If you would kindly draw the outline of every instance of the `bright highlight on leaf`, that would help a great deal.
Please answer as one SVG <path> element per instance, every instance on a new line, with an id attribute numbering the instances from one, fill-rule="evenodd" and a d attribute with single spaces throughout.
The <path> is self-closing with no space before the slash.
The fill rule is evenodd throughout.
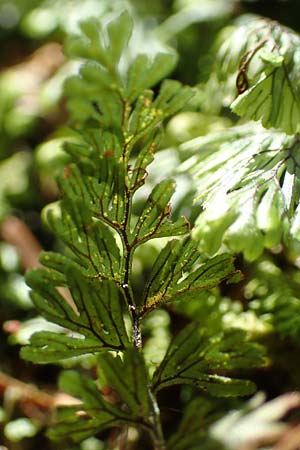
<path id="1" fill-rule="evenodd" d="M 195 154 L 183 164 L 181 170 L 188 170 L 193 175 L 198 193 L 197 198 L 203 203 L 204 211 L 197 219 L 194 234 L 200 242 L 200 248 L 210 253 L 215 253 L 224 242 L 232 252 L 242 252 L 249 261 L 259 257 L 265 248 L 272 248 L 284 240 L 288 244 L 291 239 L 299 240 L 300 236 L 298 231 L 299 189 L 299 144 L 297 136 L 293 137 L 280 132 L 264 130 L 259 125 L 251 124 L 233 128 L 209 137 L 195 139 L 181 146 Z"/>
<path id="2" fill-rule="evenodd" d="M 235 77 L 238 96 L 231 106 L 233 111 L 239 115 L 251 120 L 261 120 L 264 127 L 280 129 L 288 134 L 294 134 L 300 132 L 300 80 L 299 76 L 300 64 L 300 38 L 298 34 L 276 22 L 254 16 L 246 17 L 243 22 L 233 29 L 228 30 L 229 37 L 221 44 L 218 55 L 218 76 L 222 84 L 231 83 Z"/>

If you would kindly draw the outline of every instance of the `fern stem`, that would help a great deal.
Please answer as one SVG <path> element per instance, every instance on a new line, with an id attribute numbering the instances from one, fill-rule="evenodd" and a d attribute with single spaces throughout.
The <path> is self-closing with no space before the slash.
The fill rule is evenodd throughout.
<path id="1" fill-rule="evenodd" d="M 152 409 L 152 422 L 153 426 L 151 431 L 150 432 L 150 433 L 154 448 L 154 450 L 166 450 L 166 445 L 162 429 L 160 417 L 160 411 L 155 397 L 150 387 L 148 389 L 150 401 L 151 401 Z"/>
<path id="2" fill-rule="evenodd" d="M 132 193 L 126 186 L 126 199 L 125 220 L 120 234 L 122 241 L 123 248 L 124 270 L 124 280 L 122 285 L 130 313 L 131 313 L 133 325 L 133 342 L 136 349 L 140 350 L 142 346 L 141 330 L 140 325 L 140 317 L 138 312 L 136 306 L 130 282 L 130 277 L 132 266 L 132 261 L 134 249 L 134 246 L 130 245 L 128 237 L 130 220 L 132 201 Z M 125 160 L 125 156 L 123 156 L 123 162 L 126 167 L 127 161 Z"/>

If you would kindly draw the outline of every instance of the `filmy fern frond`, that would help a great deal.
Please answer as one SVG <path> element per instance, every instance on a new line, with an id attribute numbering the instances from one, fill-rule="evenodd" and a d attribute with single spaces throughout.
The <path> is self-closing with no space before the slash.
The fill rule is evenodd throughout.
<path id="1" fill-rule="evenodd" d="M 188 170 L 193 175 L 198 193 L 197 199 L 202 202 L 204 210 L 197 219 L 195 233 L 200 238 L 200 246 L 204 250 L 214 254 L 223 242 L 234 252 L 243 252 L 248 260 L 252 260 L 258 257 L 265 247 L 271 248 L 279 244 L 283 238 L 287 244 L 292 239 L 299 240 L 299 144 L 297 136 L 290 136 L 280 132 L 266 130 L 253 123 L 239 127 L 233 128 L 209 137 L 194 139 L 181 147 L 195 154 L 183 164 L 183 170 Z"/>
<path id="2" fill-rule="evenodd" d="M 23 357 L 36 363 L 58 362 L 64 359 L 89 353 L 96 355 L 101 380 L 105 379 L 117 396 L 111 403 L 99 389 L 100 381 L 89 379 L 74 372 L 66 372 L 61 381 L 64 390 L 79 399 L 80 404 L 62 409 L 59 415 L 60 423 L 49 434 L 55 439 L 66 439 L 70 434 L 73 441 L 78 441 L 107 428 L 129 424 L 147 432 L 158 450 L 165 448 L 155 392 L 173 384 L 189 383 L 216 396 L 246 395 L 253 390 L 253 383 L 235 377 L 235 370 L 264 364 L 261 347 L 247 341 L 244 333 L 232 332 L 226 335 L 211 336 L 192 323 L 177 336 L 155 371 L 153 379 L 144 358 L 141 322 L 152 310 L 172 301 L 195 299 L 199 290 L 208 290 L 237 275 L 231 255 L 220 255 L 208 261 L 203 259 L 190 235 L 188 221 L 182 217 L 173 223 L 170 200 L 175 188 L 174 180 L 164 180 L 155 186 L 145 200 L 139 217 L 134 216 L 135 193 L 146 182 L 147 168 L 159 147 L 163 122 L 188 103 L 193 94 L 192 90 L 173 80 L 165 80 L 156 94 L 149 89 L 170 71 L 174 63 L 174 54 L 136 55 L 123 60 L 132 31 L 133 21 L 126 11 L 112 20 L 100 22 L 93 19 L 82 24 L 80 36 L 71 38 L 67 45 L 67 54 L 85 61 L 77 74 L 65 84 L 71 123 L 77 136 L 66 144 L 65 151 L 71 160 L 59 182 L 62 199 L 47 215 L 48 224 L 64 245 L 64 256 L 49 252 L 40 257 L 44 266 L 29 273 L 28 282 L 32 289 L 32 299 L 38 311 L 48 320 L 62 327 L 61 333 L 40 332 L 33 335 L 29 345 L 22 350 Z M 151 239 L 165 237 L 168 241 L 155 262 L 142 295 L 136 294 L 132 280 L 133 261 L 136 249 Z M 228 377 L 217 372 L 228 372 Z"/>
<path id="3" fill-rule="evenodd" d="M 228 36 L 223 32 L 223 40 L 217 56 L 217 72 L 221 85 L 225 86 L 228 94 L 233 98 L 235 88 L 233 83 L 235 83 L 238 95 L 231 106 L 233 111 L 243 117 L 254 120 L 261 120 L 264 127 L 269 128 L 273 127 L 282 130 L 288 134 L 294 134 L 299 132 L 300 114 L 300 98 L 299 53 L 300 35 L 274 21 L 254 16 L 246 16 L 239 19 L 237 26 L 228 29 Z"/>

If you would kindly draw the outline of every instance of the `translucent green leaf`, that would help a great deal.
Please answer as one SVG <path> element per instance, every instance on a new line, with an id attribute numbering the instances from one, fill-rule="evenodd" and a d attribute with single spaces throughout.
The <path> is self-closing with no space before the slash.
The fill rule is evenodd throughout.
<path id="1" fill-rule="evenodd" d="M 106 26 L 97 19 L 92 18 L 82 22 L 80 26 L 83 37 L 75 36 L 69 38 L 65 46 L 65 51 L 68 55 L 68 56 L 85 58 L 89 60 L 94 60 L 100 63 L 105 67 L 112 70 L 113 66 L 118 63 L 122 53 L 127 44 L 132 32 L 132 27 L 133 23 L 131 18 L 126 10 L 117 17 L 109 22 Z"/>
<path id="2" fill-rule="evenodd" d="M 126 196 L 125 187 L 125 177 L 123 164 L 114 165 L 109 162 L 103 161 L 102 176 L 98 178 L 95 176 L 83 176 L 76 167 L 72 168 L 72 172 L 69 178 L 61 184 L 63 190 L 69 204 L 76 199 L 76 203 L 73 208 L 69 207 L 71 213 L 73 218 L 83 214 L 84 211 L 79 210 L 84 207 L 90 211 L 85 212 L 87 220 L 89 215 L 102 219 L 114 227 L 120 227 L 125 221 L 125 207 L 128 201 Z"/>
<path id="3" fill-rule="evenodd" d="M 137 96 L 146 89 L 150 88 L 167 75 L 173 70 L 176 62 L 176 57 L 175 53 L 158 53 L 152 60 L 147 54 L 139 54 L 132 63 L 128 71 L 127 78 L 127 83 L 125 91 L 125 97 L 127 101 L 131 102 L 136 99 Z"/>
<path id="4" fill-rule="evenodd" d="M 287 73 L 285 66 L 279 68 L 275 68 L 269 73 L 262 75 L 261 79 L 256 82 L 257 83 L 242 94 L 232 103 L 231 107 L 234 112 L 239 115 L 247 118 L 251 120 L 261 120 L 263 125 L 267 128 L 273 127 L 284 130 L 287 134 L 294 134 L 300 132 L 300 97 L 298 92 L 295 92 L 292 81 Z"/>
<path id="5" fill-rule="evenodd" d="M 148 90 L 139 95 L 136 101 L 135 107 L 133 109 L 126 124 L 126 128 L 124 133 L 126 145 L 128 151 L 135 144 L 141 140 L 141 138 L 153 132 L 157 135 L 157 126 L 162 123 L 162 121 L 174 114 L 185 106 L 189 101 L 193 95 L 192 89 L 186 86 L 182 86 L 178 81 L 172 80 L 165 80 L 162 84 L 158 94 L 155 99 L 152 91 Z"/>
<path id="6" fill-rule="evenodd" d="M 184 86 L 179 82 L 175 80 L 165 80 L 162 84 L 158 95 L 153 104 L 153 105 L 157 110 L 161 110 L 165 118 L 171 116 L 184 107 L 194 94 L 193 90 L 189 86 Z"/>
<path id="7" fill-rule="evenodd" d="M 153 161 L 154 157 L 154 153 L 157 149 L 159 144 L 159 134 L 154 137 L 151 136 L 150 140 L 144 143 L 143 148 L 141 148 L 136 157 L 134 164 L 129 173 L 128 181 L 129 185 L 129 189 L 134 192 L 145 183 L 147 175 L 146 167 Z"/>
<path id="8" fill-rule="evenodd" d="M 221 89 L 225 96 L 233 98 L 236 83 L 238 96 L 232 105 L 232 110 L 236 113 L 249 119 L 260 120 L 266 128 L 274 127 L 282 130 L 289 134 L 294 134 L 300 131 L 300 101 L 299 52 L 300 36 L 290 29 L 270 20 L 252 16 L 246 16 L 239 19 L 235 28 L 231 27 L 223 33 L 220 39 L 221 44 L 217 57 L 216 68 Z"/>
<path id="9" fill-rule="evenodd" d="M 128 46 L 132 30 L 133 21 L 125 10 L 120 16 L 106 23 L 95 19 L 91 19 L 81 24 L 82 35 L 69 38 L 66 45 L 66 53 L 73 57 L 82 58 L 88 61 L 80 69 L 79 74 L 68 79 L 65 85 L 65 91 L 68 97 L 68 106 L 72 119 L 78 128 L 78 123 L 94 121 L 97 126 L 100 124 L 107 129 L 123 127 L 130 112 L 130 106 L 147 89 L 158 83 L 162 79 L 173 70 L 176 60 L 176 53 L 167 49 L 152 56 L 144 54 L 139 54 L 138 48 L 134 48 L 131 53 L 127 51 L 126 59 L 122 57 Z M 172 112 L 165 107 L 165 113 L 153 105 L 150 115 L 143 114 L 143 125 L 140 130 L 141 134 L 145 128 L 149 131 L 149 121 L 153 129 L 156 122 L 162 120 L 167 116 L 175 112 L 175 102 L 172 102 Z M 181 95 L 177 96 L 177 102 L 183 99 L 182 94 L 188 92 L 189 88 L 182 88 Z"/>
<path id="10" fill-rule="evenodd" d="M 107 28 L 107 33 L 109 41 L 109 52 L 113 62 L 118 63 L 124 50 L 126 50 L 128 43 L 132 33 L 133 21 L 131 17 L 127 11 L 124 11 L 121 15 L 114 20 L 108 23 Z"/>
<path id="11" fill-rule="evenodd" d="M 232 252 L 243 252 L 249 261 L 259 257 L 265 248 L 272 248 L 284 240 L 287 244 L 291 238 L 299 240 L 297 229 L 297 214 L 299 202 L 299 139 L 279 132 L 265 130 L 261 127 L 252 123 L 203 138 L 198 138 L 184 144 L 184 150 L 194 154 L 182 165 L 182 171 L 189 171 L 195 181 L 197 193 L 197 200 L 201 200 L 204 210 L 197 219 L 194 234 L 200 243 L 200 249 L 211 254 L 215 253 L 223 242 Z"/>
<path id="12" fill-rule="evenodd" d="M 159 255 L 153 266 L 151 274 L 143 295 L 144 307 L 145 311 L 149 311 L 162 303 L 185 298 L 187 299 L 197 295 L 197 291 L 201 289 L 208 289 L 218 285 L 222 281 L 229 278 L 236 272 L 233 263 L 233 258 L 228 255 L 220 255 L 204 263 L 201 263 L 200 255 L 197 249 L 197 243 L 189 238 L 182 240 L 172 240 L 166 245 Z"/>
<path id="13" fill-rule="evenodd" d="M 89 63 L 81 68 L 78 75 L 68 78 L 65 84 L 65 93 L 68 97 L 68 109 L 75 126 L 86 121 L 90 123 L 94 122 L 102 125 L 103 128 L 107 129 L 110 127 L 120 127 L 122 122 L 123 108 L 122 102 L 118 93 L 117 87 L 112 82 L 109 72 L 101 67 Z"/>
<path id="14" fill-rule="evenodd" d="M 245 286 L 244 296 L 249 303 L 249 307 L 265 322 L 271 325 L 271 329 L 283 339 L 288 338 L 298 342 L 300 334 L 300 300 L 299 293 L 300 285 L 299 270 L 295 267 L 290 267 L 288 272 L 283 270 L 270 258 L 260 260 L 251 269 L 249 280 Z"/>
<path id="15" fill-rule="evenodd" d="M 135 243 L 141 243 L 149 239 L 154 237 L 173 236 L 187 233 L 188 229 L 188 222 L 183 218 L 179 219 L 175 224 L 167 220 L 171 214 L 171 208 L 169 202 L 175 190 L 175 182 L 172 180 L 165 180 L 155 186 L 152 192 L 147 200 L 138 220 L 132 232 L 131 239 L 132 245 Z"/>
<path id="16" fill-rule="evenodd" d="M 260 346 L 247 342 L 245 334 L 239 330 L 231 331 L 227 333 L 210 337 L 204 329 L 200 329 L 199 324 L 193 323 L 185 328 L 171 343 L 164 359 L 153 375 L 153 386 L 156 391 L 165 387 L 177 384 L 191 384 L 212 395 L 222 397 L 248 395 L 256 389 L 251 381 L 233 378 L 227 375 L 232 371 L 262 366 L 266 363 Z"/>
<path id="17" fill-rule="evenodd" d="M 65 92 L 69 98 L 68 107 L 72 118 L 75 123 L 95 120 L 105 128 L 121 126 L 124 112 L 124 100 L 119 96 L 123 85 L 122 76 L 119 67 L 119 61 L 123 52 L 127 47 L 132 31 L 133 22 L 128 12 L 126 10 L 113 20 L 107 21 L 94 19 L 89 19 L 81 24 L 81 35 L 75 36 L 68 39 L 64 50 L 69 56 L 82 58 L 88 61 L 81 69 L 78 75 L 72 77 L 65 83 Z"/>
<path id="18" fill-rule="evenodd" d="M 103 41 L 104 34 L 103 29 L 98 20 L 93 18 L 81 23 L 80 28 L 82 35 L 83 33 L 84 38 L 77 36 L 73 36 L 66 41 L 65 46 L 65 53 L 69 56 L 74 57 L 78 57 L 97 61 L 105 66 L 107 63 L 107 58 L 105 54 L 105 45 Z"/>

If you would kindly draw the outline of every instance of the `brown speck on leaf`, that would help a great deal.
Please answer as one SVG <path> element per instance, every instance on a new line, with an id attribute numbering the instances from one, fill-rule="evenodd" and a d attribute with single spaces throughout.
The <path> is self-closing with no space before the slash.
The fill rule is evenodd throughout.
<path id="1" fill-rule="evenodd" d="M 72 170 L 71 166 L 69 165 L 65 167 L 64 172 L 64 178 L 67 179 L 70 177 Z"/>
<path id="2" fill-rule="evenodd" d="M 108 150 L 104 152 L 103 155 L 105 157 L 114 157 L 115 155 L 113 150 Z"/>

